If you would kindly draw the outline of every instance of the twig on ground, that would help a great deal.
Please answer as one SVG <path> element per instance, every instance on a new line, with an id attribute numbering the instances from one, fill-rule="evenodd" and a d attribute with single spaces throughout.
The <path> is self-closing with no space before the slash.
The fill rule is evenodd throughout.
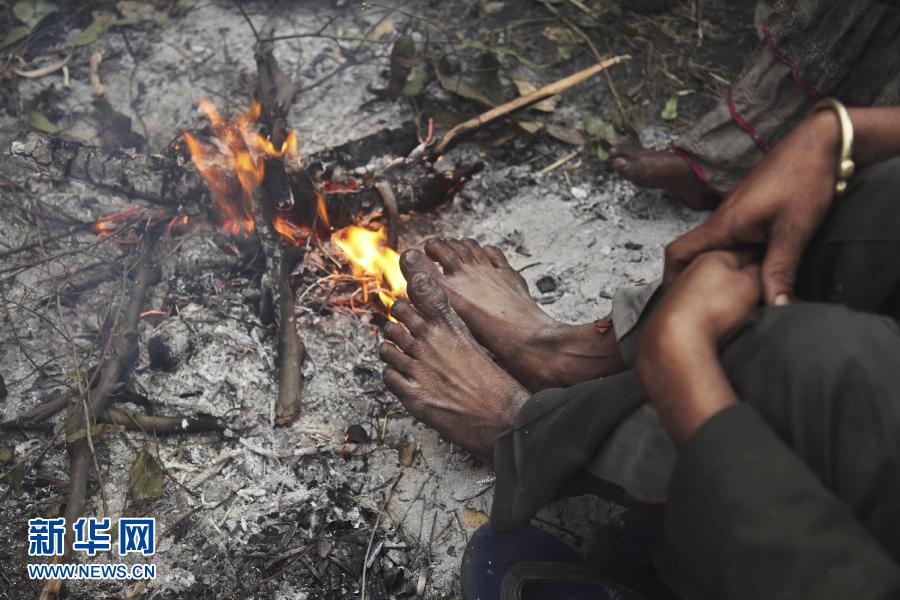
<path id="1" fill-rule="evenodd" d="M 381 508 L 378 513 L 370 534 L 365 554 L 363 558 L 363 567 L 361 579 L 361 589 L 360 600 L 365 600 L 366 596 L 367 564 L 372 549 L 372 545 L 383 515 L 387 507 L 398 484 L 402 478 L 404 473 L 402 471 L 397 477 L 387 492 Z"/>
<path id="2" fill-rule="evenodd" d="M 558 94 L 615 65 L 630 59 L 630 55 L 620 55 L 605 59 L 592 66 L 540 88 L 529 94 L 498 106 L 458 125 L 449 130 L 443 137 L 438 145 L 432 151 L 433 156 L 437 157 L 442 155 L 463 136 L 488 124 L 511 115 L 541 101 Z"/>

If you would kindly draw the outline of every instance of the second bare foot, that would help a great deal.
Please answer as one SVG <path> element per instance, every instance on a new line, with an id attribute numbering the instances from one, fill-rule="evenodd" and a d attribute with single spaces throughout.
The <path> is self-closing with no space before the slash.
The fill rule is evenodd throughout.
<path id="1" fill-rule="evenodd" d="M 613 169 L 621 176 L 639 186 L 654 189 L 663 189 L 678 195 L 687 206 L 699 210 L 713 209 L 720 200 L 696 175 L 688 162 L 680 156 L 671 152 L 629 147 L 614 147 L 610 153 Z"/>
<path id="2" fill-rule="evenodd" d="M 445 290 L 453 307 L 478 341 L 499 359 L 504 367 L 523 385 L 532 392 L 551 387 L 563 387 L 608 374 L 624 368 L 613 333 L 601 335 L 592 324 L 578 326 L 561 323 L 545 313 L 532 298 L 523 277 L 510 266 L 502 252 L 493 246 L 483 247 L 473 239 L 458 240 L 436 240 L 425 245 L 425 255 L 417 250 L 406 251 L 401 258 L 401 268 L 408 281 L 420 273 L 427 274 Z"/>
<path id="3" fill-rule="evenodd" d="M 398 301 L 392 307 L 391 314 L 397 321 L 386 324 L 383 333 L 387 342 L 381 346 L 381 358 L 387 364 L 383 375 L 387 388 L 397 396 L 411 414 L 439 432 L 446 438 L 488 463 L 492 463 L 494 442 L 497 435 L 512 426 L 517 409 L 529 398 L 529 393 L 496 364 L 472 336 L 464 323 L 451 307 L 445 291 L 426 273 L 416 273 L 409 281 L 410 302 Z"/>

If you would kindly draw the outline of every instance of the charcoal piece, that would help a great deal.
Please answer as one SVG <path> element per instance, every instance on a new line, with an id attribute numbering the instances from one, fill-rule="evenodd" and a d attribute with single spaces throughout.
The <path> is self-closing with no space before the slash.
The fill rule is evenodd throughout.
<path id="1" fill-rule="evenodd" d="M 345 433 L 345 440 L 350 443 L 367 443 L 370 439 L 367 431 L 359 424 L 352 424 L 347 429 Z"/>
<path id="2" fill-rule="evenodd" d="M 179 319 L 173 319 L 163 325 L 159 330 L 148 342 L 147 346 L 150 368 L 165 371 L 173 371 L 181 364 L 187 361 L 194 352 L 193 336 L 187 326 Z"/>
<path id="3" fill-rule="evenodd" d="M 552 276 L 546 275 L 537 280 L 536 286 L 541 293 L 548 293 L 553 291 L 557 289 L 557 283 Z"/>

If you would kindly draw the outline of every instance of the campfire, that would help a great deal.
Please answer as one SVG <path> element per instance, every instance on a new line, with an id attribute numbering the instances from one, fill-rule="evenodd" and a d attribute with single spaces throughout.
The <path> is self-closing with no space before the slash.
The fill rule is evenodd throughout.
<path id="1" fill-rule="evenodd" d="M 291 130 L 278 148 L 257 127 L 261 114 L 261 104 L 254 101 L 249 110 L 239 115 L 230 123 L 224 120 L 212 102 L 204 99 L 199 106 L 209 119 L 211 135 L 208 143 L 204 144 L 192 133 L 184 131 L 183 138 L 193 162 L 209 186 L 215 205 L 220 226 L 234 236 L 248 236 L 254 232 L 254 199 L 265 178 L 267 159 L 277 159 L 287 174 L 302 174 L 303 163 L 298 151 L 299 141 L 295 130 Z M 340 191 L 358 191 L 359 187 L 355 180 L 345 183 L 326 180 L 317 183 L 313 194 L 316 206 L 315 217 L 318 223 L 303 223 L 295 221 L 291 211 L 294 201 L 276 209 L 271 226 L 284 242 L 300 247 L 310 243 L 332 242 L 351 265 L 352 274 L 359 282 L 365 303 L 373 293 L 388 310 L 395 300 L 405 293 L 406 284 L 399 267 L 399 255 L 395 248 L 387 247 L 387 234 L 383 226 L 374 231 L 358 225 L 349 225 L 323 238 L 316 235 L 316 231 L 330 230 L 330 220 L 325 199 L 325 193 Z"/>

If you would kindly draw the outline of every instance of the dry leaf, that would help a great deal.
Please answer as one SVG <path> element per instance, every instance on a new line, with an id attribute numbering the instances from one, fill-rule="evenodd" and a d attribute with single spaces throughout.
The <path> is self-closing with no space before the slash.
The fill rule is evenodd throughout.
<path id="1" fill-rule="evenodd" d="M 151 454 L 145 449 L 141 449 L 138 454 L 131 468 L 130 475 L 130 480 L 132 497 L 135 502 L 141 502 L 147 499 L 159 497 L 162 493 L 163 477 L 161 467 Z"/>
<path id="2" fill-rule="evenodd" d="M 464 526 L 468 529 L 476 529 L 485 523 L 490 519 L 488 517 L 484 512 L 467 507 L 463 509 L 462 518 Z"/>
<path id="3" fill-rule="evenodd" d="M 520 96 L 526 96 L 536 91 L 538 88 L 528 81 L 523 79 L 513 78 L 513 82 L 517 89 Z M 553 96 L 553 97 L 546 99 L 531 106 L 533 108 L 545 112 L 554 112 L 559 101 L 559 96 Z"/>
<path id="4" fill-rule="evenodd" d="M 581 132 L 576 129 L 563 127 L 551 124 L 547 126 L 547 133 L 559 140 L 575 146 L 580 146 L 585 144 L 586 140 Z"/>
<path id="5" fill-rule="evenodd" d="M 373 32 L 373 40 L 377 42 L 396 32 L 394 20 L 389 17 L 380 22 L 375 28 Z"/>
<path id="6" fill-rule="evenodd" d="M 415 441 L 411 442 L 408 442 L 400 446 L 398 450 L 398 458 L 400 463 L 404 466 L 411 467 L 414 461 L 418 447 Z"/>

